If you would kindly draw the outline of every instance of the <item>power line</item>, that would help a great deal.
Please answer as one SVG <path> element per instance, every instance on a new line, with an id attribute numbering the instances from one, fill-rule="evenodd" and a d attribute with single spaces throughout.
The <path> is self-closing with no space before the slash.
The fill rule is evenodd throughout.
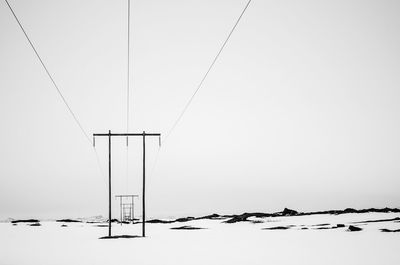
<path id="1" fill-rule="evenodd" d="M 26 32 L 24 28 L 15 13 L 13 9 L 9 3 L 8 0 L 5 0 L 5 1 L 13 15 L 24 34 L 29 43 L 37 57 L 54 86 L 65 105 L 70 113 L 82 132 L 90 144 L 92 142 L 91 141 L 88 135 L 72 110 L 62 93 L 52 76 L 36 49 Z"/>
<path id="2" fill-rule="evenodd" d="M 191 103 L 197 93 L 202 86 L 202 85 L 221 53 L 224 48 L 229 40 L 232 34 L 236 28 L 245 12 L 250 4 L 252 0 L 249 0 L 242 11 L 224 42 L 217 54 L 214 58 L 213 60 L 199 84 L 187 103 L 170 130 L 164 139 L 164 146 L 166 141 L 181 119 Z M 152 168 L 149 175 L 153 175 L 154 172 L 158 164 L 160 152 L 161 150 L 161 145 L 156 155 L 156 157 Z"/>
<path id="3" fill-rule="evenodd" d="M 91 140 L 76 116 L 69 105 L 58 86 L 49 71 L 44 62 L 40 56 L 25 30 L 8 1 L 9 0 L 5 0 L 6 3 L 12 13 L 14 17 L 24 34 L 29 43 L 40 62 L 46 73 L 50 79 L 57 91 L 63 102 L 72 116 L 76 123 L 77 124 L 87 140 L 88 140 L 89 144 L 91 144 Z M 103 169 L 99 160 L 99 157 L 97 152 L 95 148 L 93 148 L 94 152 L 96 156 L 96 160 L 99 168 L 102 174 L 105 175 Z"/>
<path id="4" fill-rule="evenodd" d="M 128 16 L 127 23 L 127 134 L 129 131 L 129 119 L 130 121 L 129 113 L 130 99 L 129 101 L 130 95 L 130 0 L 126 0 L 128 1 L 128 13 L 127 18 Z M 128 138 L 129 137 L 125 138 L 128 139 Z"/>
<path id="5" fill-rule="evenodd" d="M 209 73 L 216 62 L 221 53 L 225 47 L 231 36 L 234 31 L 235 30 L 243 15 L 247 9 L 252 0 L 249 0 L 242 11 L 227 37 L 220 48 L 217 54 L 214 58 L 200 82 L 192 95 L 187 103 L 170 130 L 166 136 L 164 142 L 165 142 L 177 125 L 182 118 L 184 114 L 193 100 L 195 96 L 199 90 L 202 86 Z"/>
<path id="6" fill-rule="evenodd" d="M 127 9 L 128 9 L 127 16 L 127 126 L 126 133 L 129 133 L 130 107 L 129 109 L 130 103 L 130 0 L 127 0 L 128 4 Z M 129 140 L 127 135 L 126 140 L 126 192 L 128 192 L 128 186 L 129 166 L 129 151 L 128 142 Z"/>

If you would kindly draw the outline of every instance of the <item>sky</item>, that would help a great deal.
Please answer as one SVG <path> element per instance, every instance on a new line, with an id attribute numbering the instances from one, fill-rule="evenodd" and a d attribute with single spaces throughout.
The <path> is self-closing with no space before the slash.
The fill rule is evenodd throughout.
<path id="1" fill-rule="evenodd" d="M 247 2 L 243 0 L 146 0 L 131 0 L 130 132 L 161 132 L 164 144 L 159 150 L 157 138 L 146 140 L 147 188 L 147 212 L 149 217 L 162 217 L 252 211 L 275 212 L 287 207 L 303 211 L 347 208 L 400 207 L 400 162 L 400 89 L 400 22 L 398 1 L 345 0 L 271 1 L 253 0 L 224 50 L 184 116 L 165 141 L 166 136 L 200 81 Z M 50 218 L 107 215 L 108 197 L 108 143 L 106 138 L 95 140 L 100 164 L 92 147 L 69 113 L 28 43 L 6 4 L 2 1 L 0 8 L 0 218 Z M 127 1 L 95 0 L 78 1 L 42 0 L 9 0 L 17 15 L 66 99 L 87 133 L 126 132 L 127 106 Z M 141 138 L 131 139 L 127 158 L 124 138 L 114 138 L 112 144 L 112 194 L 141 194 L 142 154 Z M 118 216 L 118 201 L 113 198 L 113 215 Z M 137 200 L 137 216 L 141 208 Z"/>

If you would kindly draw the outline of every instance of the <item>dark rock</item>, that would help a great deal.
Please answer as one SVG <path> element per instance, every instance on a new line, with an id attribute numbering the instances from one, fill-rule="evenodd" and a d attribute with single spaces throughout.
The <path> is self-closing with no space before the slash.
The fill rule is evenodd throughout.
<path id="1" fill-rule="evenodd" d="M 306 230 L 310 228 L 307 227 L 302 227 L 301 230 Z"/>
<path id="2" fill-rule="evenodd" d="M 114 223 L 119 223 L 119 220 L 117 219 L 111 219 L 111 222 Z M 108 220 L 107 221 L 108 223 Z"/>
<path id="3" fill-rule="evenodd" d="M 122 238 L 126 239 L 135 238 L 141 238 L 140 236 L 128 235 L 117 235 L 115 236 L 106 236 L 98 238 L 100 239 L 118 239 Z"/>
<path id="4" fill-rule="evenodd" d="M 251 214 L 247 213 L 243 213 L 245 214 L 237 215 L 233 216 L 232 218 L 224 222 L 227 223 L 233 223 L 247 221 L 247 218 L 251 216 Z"/>
<path id="5" fill-rule="evenodd" d="M 298 215 L 298 212 L 294 210 L 286 208 L 284 208 L 284 209 L 281 214 L 283 215 L 281 216 L 294 216 Z"/>
<path id="6" fill-rule="evenodd" d="M 375 211 L 380 212 L 388 213 L 390 212 L 399 213 L 400 211 L 400 209 L 394 208 L 390 208 L 386 207 L 382 209 L 375 209 Z"/>
<path id="7" fill-rule="evenodd" d="M 299 213 L 299 215 L 307 215 L 326 214 L 332 214 L 336 215 L 350 213 L 370 213 L 374 212 L 383 213 L 390 213 L 388 212 L 399 213 L 400 211 L 400 209 L 394 208 L 390 208 L 386 207 L 381 209 L 371 208 L 358 210 L 351 208 L 347 208 L 344 210 L 334 210 L 322 211 L 303 213 Z"/>
<path id="8" fill-rule="evenodd" d="M 32 223 L 28 225 L 30 226 L 41 226 L 41 224 L 37 222 L 38 223 Z"/>
<path id="9" fill-rule="evenodd" d="M 365 221 L 353 222 L 354 223 L 368 223 L 383 222 L 398 221 L 400 220 L 400 217 L 395 217 L 397 218 L 386 219 L 370 220 Z"/>
<path id="10" fill-rule="evenodd" d="M 385 229 L 380 229 L 381 232 L 400 232 L 400 229 L 396 229 L 394 230 L 383 228 Z"/>
<path id="11" fill-rule="evenodd" d="M 175 221 L 163 220 L 157 219 L 154 219 L 146 221 L 146 223 L 158 223 L 167 224 L 172 223 Z"/>
<path id="12" fill-rule="evenodd" d="M 178 230 L 195 230 L 206 229 L 204 228 L 189 226 L 183 226 L 179 227 L 173 227 L 169 229 Z"/>
<path id="13" fill-rule="evenodd" d="M 346 209 L 341 212 L 345 214 L 348 213 L 356 213 L 360 212 L 352 208 L 346 208 Z"/>
<path id="14" fill-rule="evenodd" d="M 263 218 L 268 217 L 279 216 L 275 214 L 261 213 L 244 213 L 240 215 L 236 215 L 232 216 L 232 218 L 224 222 L 227 223 L 234 223 L 239 222 L 248 221 L 247 219 L 250 217 L 254 217 Z"/>
<path id="15" fill-rule="evenodd" d="M 262 230 L 286 230 L 291 228 L 292 227 L 294 226 L 292 225 L 288 225 L 290 226 L 279 226 L 267 228 L 262 228 Z"/>
<path id="16" fill-rule="evenodd" d="M 57 222 L 72 223 L 81 223 L 82 221 L 71 219 L 60 219 L 55 221 Z"/>
<path id="17" fill-rule="evenodd" d="M 67 227 L 67 225 L 66 224 L 62 224 L 61 227 Z"/>
<path id="18" fill-rule="evenodd" d="M 319 230 L 328 230 L 335 229 L 343 227 L 345 227 L 344 225 L 340 224 L 339 225 L 333 226 L 321 226 L 314 229 Z"/>
<path id="19" fill-rule="evenodd" d="M 205 216 L 201 217 L 195 219 L 198 220 L 205 219 L 214 220 L 224 219 L 227 217 L 223 216 L 222 216 L 218 214 L 213 214 Z"/>
<path id="20" fill-rule="evenodd" d="M 324 223 L 322 224 L 316 224 L 311 226 L 327 226 L 331 224 L 327 223 Z"/>
<path id="21" fill-rule="evenodd" d="M 337 227 L 319 227 L 314 229 L 321 230 L 326 230 L 330 229 L 334 229 Z"/>
<path id="22" fill-rule="evenodd" d="M 224 219 L 228 218 L 225 216 L 221 216 L 217 214 L 211 214 L 213 215 L 209 215 L 201 217 L 196 218 L 194 217 L 188 217 L 178 218 L 174 220 L 166 220 L 154 219 L 146 221 L 148 223 L 162 223 L 167 224 L 177 222 L 186 222 L 196 220 L 206 219 L 215 220 Z"/>
<path id="23" fill-rule="evenodd" d="M 191 221 L 196 219 L 193 217 L 186 217 L 184 218 L 179 218 L 174 221 L 177 222 L 186 222 Z"/>
<path id="24" fill-rule="evenodd" d="M 355 226 L 349 225 L 351 226 L 349 226 L 347 231 L 353 232 L 356 231 L 360 231 L 363 229 Z"/>
<path id="25" fill-rule="evenodd" d="M 10 222 L 14 224 L 19 223 L 39 223 L 40 221 L 36 219 L 25 219 L 23 220 L 14 220 Z"/>

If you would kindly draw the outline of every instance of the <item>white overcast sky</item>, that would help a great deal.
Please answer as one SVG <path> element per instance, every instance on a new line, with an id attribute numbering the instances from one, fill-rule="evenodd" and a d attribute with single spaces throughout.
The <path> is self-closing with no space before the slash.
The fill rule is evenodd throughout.
<path id="1" fill-rule="evenodd" d="M 279 1 L 253 0 L 218 61 L 185 115 L 161 150 L 157 165 L 153 171 L 158 145 L 157 139 L 149 139 L 147 144 L 148 192 L 148 212 L 150 216 L 197 215 L 215 212 L 234 213 L 245 211 L 275 211 L 288 207 L 304 211 L 351 207 L 400 207 L 400 165 L 400 16 L 400 2 L 395 0 Z M 0 218 L 15 217 L 73 217 L 107 213 L 107 176 L 100 173 L 93 150 L 66 109 L 3 0 L 0 5 Z M 114 131 L 124 133 L 126 126 L 127 0 L 101 0 L 9 0 L 36 47 L 87 133 Z M 247 1 L 243 0 L 132 0 L 131 132 L 143 131 L 167 133 L 196 87 Z M 130 193 L 141 194 L 141 139 L 132 140 L 129 157 L 129 177 L 126 176 L 126 150 L 123 139 L 114 139 L 113 144 L 113 194 Z M 107 169 L 107 139 L 97 139 L 97 148 L 103 169 Z"/>

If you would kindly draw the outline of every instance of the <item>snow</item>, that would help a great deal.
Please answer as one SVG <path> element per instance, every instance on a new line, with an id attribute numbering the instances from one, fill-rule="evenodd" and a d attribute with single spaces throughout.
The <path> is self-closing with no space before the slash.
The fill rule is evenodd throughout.
<path id="1" fill-rule="evenodd" d="M 108 227 L 99 227 L 95 224 L 83 223 L 68 223 L 66 227 L 61 227 L 62 223 L 49 221 L 41 222 L 42 226 L 34 227 L 24 224 L 14 226 L 10 223 L 0 223 L 0 264 L 9 265 L 84 264 L 177 264 L 312 264 L 400 264 L 400 254 L 398 248 L 400 241 L 400 233 L 384 233 L 379 230 L 383 228 L 400 229 L 400 221 L 352 224 L 360 221 L 396 218 L 400 215 L 391 213 L 367 213 L 365 214 L 319 215 L 288 217 L 258 218 L 248 218 L 258 223 L 246 222 L 226 224 L 221 220 L 198 220 L 181 223 L 161 224 L 145 224 L 148 237 L 128 239 L 99 239 L 99 237 L 107 235 Z M 129 225 L 113 224 L 113 234 L 141 235 L 141 224 Z M 345 228 L 318 230 L 315 225 L 328 223 L 332 226 L 345 223 Z M 171 230 L 170 228 L 186 225 L 204 228 L 200 230 Z M 262 228 L 288 225 L 296 225 L 288 230 L 262 230 Z M 363 228 L 361 232 L 347 232 L 347 227 L 351 224 Z M 310 228 L 302 231 L 301 227 Z"/>

